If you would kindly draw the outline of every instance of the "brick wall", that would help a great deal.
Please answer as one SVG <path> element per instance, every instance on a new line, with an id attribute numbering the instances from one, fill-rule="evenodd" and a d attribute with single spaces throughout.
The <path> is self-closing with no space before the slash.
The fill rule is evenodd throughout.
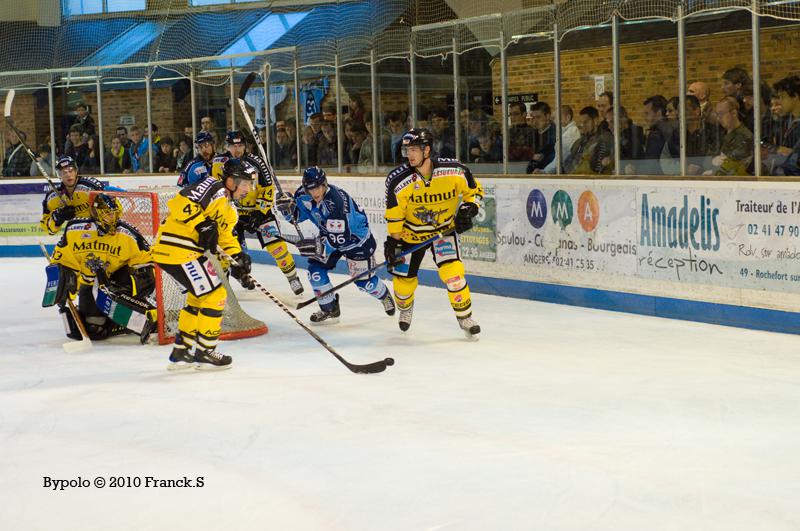
<path id="1" fill-rule="evenodd" d="M 649 96 L 660 93 L 667 98 L 678 95 L 678 67 L 676 38 L 658 41 L 625 45 L 620 47 L 620 68 L 622 103 L 634 121 L 642 122 L 642 102 Z M 726 70 L 738 65 L 752 72 L 752 51 L 750 33 L 745 31 L 727 33 L 687 38 L 686 49 L 687 82 L 704 81 L 710 85 L 712 100 L 721 97 L 720 76 Z M 606 90 L 613 90 L 612 65 L 612 49 L 607 47 L 561 52 L 562 87 L 562 103 L 571 105 L 576 112 L 582 107 L 594 104 L 594 75 L 604 75 Z M 762 30 L 761 49 L 761 78 L 770 84 L 789 74 L 800 72 L 800 36 L 797 32 L 780 27 Z M 520 93 L 538 93 L 541 101 L 554 104 L 553 74 L 553 53 L 508 56 L 509 95 Z M 493 91 L 500 94 L 500 61 L 493 63 Z M 496 107 L 495 112 L 499 116 L 500 108 Z"/>

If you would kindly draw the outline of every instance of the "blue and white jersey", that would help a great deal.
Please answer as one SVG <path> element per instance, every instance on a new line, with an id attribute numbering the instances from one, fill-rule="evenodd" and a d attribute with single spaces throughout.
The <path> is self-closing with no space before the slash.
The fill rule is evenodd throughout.
<path id="1" fill-rule="evenodd" d="M 190 160 L 181 172 L 180 172 L 177 185 L 181 187 L 185 187 L 191 185 L 212 175 L 212 165 L 213 159 L 208 161 L 202 158 L 202 156 L 198 154 L 194 159 Z"/>
<path id="2" fill-rule="evenodd" d="M 335 186 L 328 184 L 328 189 L 320 204 L 316 204 L 302 186 L 298 188 L 294 195 L 297 206 L 295 216 L 298 222 L 309 220 L 317 226 L 321 235 L 326 242 L 326 246 L 338 251 L 345 252 L 362 246 L 371 236 L 367 216 L 361 207 L 343 190 Z"/>

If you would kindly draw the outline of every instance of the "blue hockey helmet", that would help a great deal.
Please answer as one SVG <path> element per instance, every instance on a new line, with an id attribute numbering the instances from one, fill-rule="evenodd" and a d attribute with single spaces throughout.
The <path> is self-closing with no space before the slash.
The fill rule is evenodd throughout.
<path id="1" fill-rule="evenodd" d="M 240 131 L 236 130 L 232 130 L 227 132 L 226 137 L 226 143 L 229 145 L 240 144 L 244 144 L 245 142 L 244 138 Z"/>
<path id="2" fill-rule="evenodd" d="M 200 145 L 205 143 L 209 143 L 214 144 L 214 138 L 210 133 L 205 131 L 200 131 L 197 135 L 195 139 L 195 144 L 199 146 Z"/>
<path id="3" fill-rule="evenodd" d="M 327 178 L 324 170 L 317 166 L 313 166 L 306 169 L 303 174 L 302 181 L 303 188 L 307 191 L 323 185 L 327 185 Z"/>

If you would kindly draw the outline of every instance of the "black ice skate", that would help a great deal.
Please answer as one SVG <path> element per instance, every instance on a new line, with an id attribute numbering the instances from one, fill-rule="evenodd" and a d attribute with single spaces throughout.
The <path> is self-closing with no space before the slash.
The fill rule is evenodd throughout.
<path id="1" fill-rule="evenodd" d="M 470 315 L 470 317 L 461 318 L 457 318 L 459 326 L 464 332 L 466 336 L 471 339 L 477 339 L 477 334 L 479 334 L 481 330 L 480 327 L 474 319 Z"/>
<path id="2" fill-rule="evenodd" d="M 196 369 L 201 370 L 223 370 L 231 368 L 232 358 L 219 352 L 215 349 L 207 350 L 198 349 L 196 356 Z"/>
<path id="3" fill-rule="evenodd" d="M 173 349 L 169 357 L 169 363 L 167 369 L 172 371 L 175 370 L 180 370 L 195 367 L 195 357 L 190 353 L 188 348 L 175 346 Z"/>
<path id="4" fill-rule="evenodd" d="M 299 277 L 296 275 L 288 279 L 289 285 L 295 295 L 299 295 L 303 293 L 304 289 Z"/>
<path id="5" fill-rule="evenodd" d="M 382 303 L 385 313 L 390 316 L 394 316 L 396 307 L 391 293 L 387 289 L 387 291 L 383 298 L 379 299 Z"/>
<path id="6" fill-rule="evenodd" d="M 399 327 L 403 332 L 407 331 L 410 327 L 413 314 L 413 303 L 406 308 L 399 308 L 399 322 L 398 320 Z"/>
<path id="7" fill-rule="evenodd" d="M 323 322 L 326 324 L 334 324 L 339 322 L 340 312 L 339 299 L 339 295 L 336 293 L 333 307 L 329 312 L 321 309 L 311 315 L 310 320 L 312 324 L 322 324 Z"/>

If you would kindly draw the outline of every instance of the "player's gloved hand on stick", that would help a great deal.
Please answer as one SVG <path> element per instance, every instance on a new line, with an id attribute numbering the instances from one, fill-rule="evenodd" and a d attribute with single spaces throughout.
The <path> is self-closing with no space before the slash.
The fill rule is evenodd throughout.
<path id="1" fill-rule="evenodd" d="M 296 208 L 296 204 L 295 200 L 291 194 L 284 193 L 277 197 L 274 204 L 277 211 L 285 217 L 288 222 L 292 220 Z"/>
<path id="2" fill-rule="evenodd" d="M 198 234 L 198 245 L 207 251 L 216 252 L 217 248 L 219 235 L 217 225 L 214 221 L 206 219 L 195 226 L 195 229 Z"/>
<path id="3" fill-rule="evenodd" d="M 243 226 L 247 232 L 256 233 L 261 226 L 265 223 L 266 219 L 266 215 L 258 210 L 253 210 L 248 216 L 247 223 Z"/>
<path id="4" fill-rule="evenodd" d="M 240 252 L 232 257 L 236 263 L 231 263 L 231 275 L 245 288 L 251 290 L 255 288 L 255 281 L 250 276 L 252 265 L 251 257 L 244 252 Z"/>
<path id="5" fill-rule="evenodd" d="M 469 230 L 473 227 L 472 219 L 478 214 L 479 208 L 477 204 L 470 202 L 465 202 L 460 205 L 455 216 L 455 231 L 460 234 Z"/>
<path id="6" fill-rule="evenodd" d="M 402 263 L 402 258 L 397 258 L 397 254 L 402 251 L 402 244 L 401 240 L 396 239 L 388 235 L 384 245 L 384 254 L 387 264 L 389 270 Z"/>
<path id="7" fill-rule="evenodd" d="M 303 256 L 321 259 L 324 255 L 325 249 L 324 242 L 321 237 L 316 237 L 314 238 L 307 238 L 297 242 L 296 246 L 299 253 Z"/>
<path id="8" fill-rule="evenodd" d="M 101 259 L 93 256 L 86 260 L 86 265 L 91 272 L 96 276 L 98 280 L 101 285 L 109 285 L 109 280 L 106 271 L 107 263 Z"/>
<path id="9" fill-rule="evenodd" d="M 60 225 L 74 218 L 76 213 L 74 206 L 64 206 L 64 207 L 57 209 L 52 212 L 52 218 L 56 225 Z"/>

